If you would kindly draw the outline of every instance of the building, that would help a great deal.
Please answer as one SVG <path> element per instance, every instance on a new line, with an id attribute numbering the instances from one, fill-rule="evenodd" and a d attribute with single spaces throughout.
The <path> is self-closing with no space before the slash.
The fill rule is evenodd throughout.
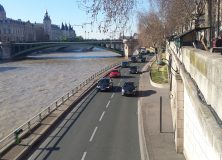
<path id="1" fill-rule="evenodd" d="M 74 30 L 69 24 L 69 28 L 67 25 L 63 25 L 63 22 L 61 27 L 52 23 L 50 16 L 49 16 L 47 10 L 46 12 L 43 21 L 43 23 L 32 23 L 29 21 L 25 22 L 19 19 L 20 20 L 15 20 L 8 18 L 7 19 L 6 13 L 3 6 L 0 3 L 0 42 L 26 42 L 47 41 L 61 41 L 65 40 L 70 41 L 75 39 L 76 35 Z"/>

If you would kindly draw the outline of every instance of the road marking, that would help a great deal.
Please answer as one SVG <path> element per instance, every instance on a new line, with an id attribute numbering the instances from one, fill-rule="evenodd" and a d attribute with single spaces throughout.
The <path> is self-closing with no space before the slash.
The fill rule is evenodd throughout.
<path id="1" fill-rule="evenodd" d="M 114 97 L 115 93 L 113 93 L 111 97 L 112 99 Z"/>
<path id="2" fill-rule="evenodd" d="M 82 157 L 81 160 L 84 160 L 86 156 L 87 152 L 84 152 Z"/>
<path id="3" fill-rule="evenodd" d="M 101 121 L 105 113 L 105 111 L 104 111 L 101 116 L 99 120 L 100 121 Z"/>
<path id="4" fill-rule="evenodd" d="M 110 101 L 109 101 L 106 106 L 106 108 L 108 108 L 110 103 Z"/>
<path id="5" fill-rule="evenodd" d="M 120 82 L 119 81 L 118 86 L 120 86 Z"/>
<path id="6" fill-rule="evenodd" d="M 99 127 L 96 127 L 93 132 L 89 141 L 89 142 L 93 142 L 92 141 L 95 135 L 98 128 Z"/>

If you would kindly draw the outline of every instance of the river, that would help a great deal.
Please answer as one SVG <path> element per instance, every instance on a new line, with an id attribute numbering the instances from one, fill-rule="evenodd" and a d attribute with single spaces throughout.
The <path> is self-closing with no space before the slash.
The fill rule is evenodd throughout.
<path id="1" fill-rule="evenodd" d="M 109 65 L 123 60 L 120 55 L 112 52 L 99 49 L 95 49 L 91 52 L 56 52 L 29 56 L 27 59 L 13 62 L 0 63 L 0 139 L 1 139 L 35 115 L 57 99 L 75 87 L 93 74 L 102 68 Z"/>

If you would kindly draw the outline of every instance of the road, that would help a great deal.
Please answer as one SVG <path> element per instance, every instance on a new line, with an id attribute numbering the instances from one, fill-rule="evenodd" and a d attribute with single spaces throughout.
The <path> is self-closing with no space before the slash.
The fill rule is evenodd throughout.
<path id="1" fill-rule="evenodd" d="M 125 80 L 126 81 L 131 80 L 135 82 L 138 87 L 139 74 L 129 75 L 128 68 L 123 68 L 121 71 L 121 78 L 113 79 L 115 87 L 112 92 L 99 92 L 95 89 L 90 92 L 87 97 L 83 99 L 55 129 L 28 159 L 33 160 L 41 160 L 45 159 L 50 160 L 140 160 L 140 154 L 138 130 L 137 104 L 138 100 L 138 96 L 132 97 L 121 96 L 121 87 Z M 137 63 L 135 65 L 142 67 L 145 64 Z"/>

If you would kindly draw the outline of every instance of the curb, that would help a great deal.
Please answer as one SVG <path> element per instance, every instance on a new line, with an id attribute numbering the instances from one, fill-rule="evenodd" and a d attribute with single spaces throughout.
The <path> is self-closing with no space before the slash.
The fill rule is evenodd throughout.
<path id="1" fill-rule="evenodd" d="M 141 105 L 141 99 L 139 99 L 138 102 L 138 124 L 139 140 L 140 150 L 141 156 L 141 160 L 149 160 L 149 157 L 147 149 L 146 141 L 144 131 L 143 122 L 143 118 L 141 110 L 142 106 Z"/>
<path id="2" fill-rule="evenodd" d="M 160 84 L 153 82 L 150 78 L 150 83 L 153 87 L 160 88 L 168 88 L 169 84 L 169 83 Z"/>

